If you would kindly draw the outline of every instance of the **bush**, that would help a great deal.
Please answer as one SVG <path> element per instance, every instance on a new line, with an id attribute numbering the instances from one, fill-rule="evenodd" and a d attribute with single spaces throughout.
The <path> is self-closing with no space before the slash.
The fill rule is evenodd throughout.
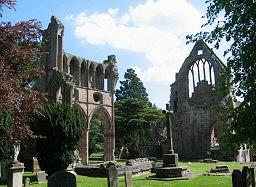
<path id="1" fill-rule="evenodd" d="M 50 175 L 57 171 L 67 169 L 68 164 L 72 163 L 73 159 L 73 154 L 76 148 L 82 133 L 84 124 L 84 117 L 81 112 L 73 107 L 71 108 L 70 106 L 62 104 L 46 104 L 43 110 L 42 115 L 36 117 L 33 122 L 32 128 L 35 134 L 42 136 L 37 141 L 37 153 L 38 159 L 41 169 L 46 171 Z"/>

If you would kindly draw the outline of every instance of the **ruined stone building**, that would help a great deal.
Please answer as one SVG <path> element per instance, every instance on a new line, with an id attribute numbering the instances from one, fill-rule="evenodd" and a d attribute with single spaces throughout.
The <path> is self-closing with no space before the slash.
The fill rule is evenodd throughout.
<path id="1" fill-rule="evenodd" d="M 52 17 L 49 25 L 46 31 L 45 48 L 46 53 L 43 58 L 46 73 L 44 78 L 40 84 L 43 90 L 47 92 L 49 101 L 60 102 L 72 105 L 80 109 L 84 115 L 86 122 L 83 134 L 79 144 L 79 150 L 83 163 L 88 163 L 89 154 L 88 151 L 88 140 L 91 120 L 95 118 L 99 119 L 104 129 L 104 160 L 109 161 L 114 159 L 115 137 L 114 110 L 114 92 L 118 77 L 115 55 L 110 55 L 103 63 L 99 63 L 72 55 L 63 51 L 63 43 L 64 27 L 61 22 L 54 17 Z"/>
<path id="2" fill-rule="evenodd" d="M 173 139 L 175 152 L 187 158 L 202 158 L 206 157 L 210 150 L 218 147 L 219 142 L 218 141 L 227 121 L 221 120 L 214 108 L 224 102 L 225 102 L 224 98 L 219 98 L 215 91 L 215 86 L 218 82 L 222 73 L 226 67 L 207 45 L 202 41 L 198 41 L 194 46 L 188 57 L 185 60 L 176 76 L 175 83 L 171 84 L 170 105 L 170 109 L 174 112 L 173 117 Z M 231 95 L 226 97 L 231 98 Z"/>

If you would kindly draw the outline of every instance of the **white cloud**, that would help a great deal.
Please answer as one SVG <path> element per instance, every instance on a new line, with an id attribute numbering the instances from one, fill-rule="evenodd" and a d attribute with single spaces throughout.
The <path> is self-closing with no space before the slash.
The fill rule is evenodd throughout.
<path id="1" fill-rule="evenodd" d="M 145 81 L 155 81 L 170 82 L 174 80 L 175 74 L 180 67 L 188 53 L 185 43 L 185 35 L 198 32 L 202 23 L 201 17 L 199 11 L 197 10 L 185 0 L 147 0 L 147 1 L 129 9 L 125 14 L 119 15 L 118 9 L 110 9 L 105 12 L 88 14 L 84 12 L 77 15 L 71 15 L 66 18 L 75 21 L 76 26 L 75 31 L 75 35 L 84 42 L 100 45 L 109 45 L 114 48 L 128 50 L 132 52 L 142 53 L 148 61 L 149 65 L 145 70 L 138 64 L 134 67 L 139 77 Z"/>

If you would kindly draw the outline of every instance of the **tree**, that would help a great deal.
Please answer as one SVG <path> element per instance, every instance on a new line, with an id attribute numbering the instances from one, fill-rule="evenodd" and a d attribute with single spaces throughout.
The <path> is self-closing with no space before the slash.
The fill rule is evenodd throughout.
<path id="1" fill-rule="evenodd" d="M 120 82 L 121 85 L 119 90 L 118 88 L 116 91 L 116 100 L 127 99 L 138 99 L 148 101 L 148 95 L 146 91 L 146 89 L 141 81 L 137 76 L 137 75 L 133 69 L 127 69 L 127 70 L 124 76 L 125 80 Z"/>
<path id="2" fill-rule="evenodd" d="M 42 31 L 40 22 L 33 20 L 23 21 L 11 26 L 11 23 L 6 23 L 2 22 L 0 25 L 0 79 L 0 115 L 8 114 L 12 119 L 12 126 L 7 128 L 5 124 L 0 123 L 1 137 L 11 144 L 18 145 L 24 138 L 35 137 L 29 126 L 32 116 L 40 112 L 40 111 L 46 98 L 39 92 L 32 89 L 33 83 L 42 73 L 40 66 L 41 47 L 40 43 L 42 39 Z M 1 12 L 3 5 L 13 10 L 16 2 L 13 0 L 0 0 L 0 16 L 2 16 Z"/>
<path id="3" fill-rule="evenodd" d="M 34 133 L 41 137 L 37 141 L 37 153 L 38 159 L 41 169 L 46 171 L 50 175 L 57 171 L 61 170 L 65 170 L 69 164 L 73 162 L 74 151 L 76 150 L 78 142 L 81 137 L 84 125 L 84 117 L 81 112 L 74 107 L 71 108 L 70 106 L 58 103 L 60 104 L 45 104 L 43 112 L 42 110 L 42 115 L 38 115 L 34 120 L 32 125 Z"/>
<path id="4" fill-rule="evenodd" d="M 235 95 L 244 99 L 242 103 L 236 108 L 229 113 L 229 117 L 233 120 L 230 127 L 230 131 L 234 131 L 238 144 L 242 142 L 251 144 L 255 144 L 256 138 L 256 93 L 256 51 L 256 16 L 255 12 L 256 6 L 256 2 L 252 0 L 241 1 L 227 0 L 207 0 L 208 6 L 206 14 L 207 22 L 202 26 L 205 27 L 211 25 L 215 25 L 211 32 L 202 32 L 187 37 L 189 41 L 193 41 L 203 39 L 207 42 L 214 43 L 215 48 L 219 48 L 219 43 L 224 39 L 230 43 L 230 47 L 225 51 L 224 55 L 230 54 L 227 63 L 227 71 L 224 77 L 226 78 L 225 85 L 228 89 L 233 88 Z M 224 17 L 221 16 L 224 11 Z M 222 19 L 221 22 L 217 20 Z"/>
<path id="5" fill-rule="evenodd" d="M 128 148 L 131 157 L 138 156 L 141 150 L 145 150 L 150 144 L 152 141 L 150 126 L 152 122 L 157 120 L 163 116 L 162 111 L 152 106 L 148 99 L 148 95 L 144 86 L 141 80 L 137 76 L 133 69 L 128 69 L 124 76 L 125 80 L 120 82 L 121 85 L 119 90 L 116 91 L 116 96 L 117 100 L 115 103 L 115 112 L 116 134 L 116 145 L 117 149 L 121 149 L 122 146 Z"/>
<path id="6" fill-rule="evenodd" d="M 104 146 L 104 130 L 100 121 L 96 119 L 94 120 L 92 120 L 90 126 L 89 143 L 89 153 L 90 155 L 94 153 L 98 153 L 103 152 Z"/>
<path id="7" fill-rule="evenodd" d="M 151 123 L 163 117 L 162 111 L 156 108 L 149 106 L 147 101 L 136 99 L 128 99 L 124 100 L 120 100 L 115 103 L 116 133 L 116 146 L 119 150 L 123 146 L 128 148 L 131 157 L 138 156 L 141 150 L 145 150 L 151 144 L 152 140 L 152 135 L 150 127 Z"/>

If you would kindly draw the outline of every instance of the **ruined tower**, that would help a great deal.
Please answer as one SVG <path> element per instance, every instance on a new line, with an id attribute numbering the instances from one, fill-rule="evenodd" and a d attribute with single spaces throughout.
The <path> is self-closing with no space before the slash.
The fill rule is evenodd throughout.
<path id="1" fill-rule="evenodd" d="M 63 45 L 64 27 L 60 21 L 56 17 L 52 16 L 51 21 L 45 33 L 45 50 L 46 54 L 43 56 L 43 60 L 46 73 L 44 78 L 41 82 L 41 89 L 47 92 L 49 101 L 56 102 L 60 102 L 71 105 L 78 108 L 83 113 L 86 123 L 84 126 L 84 130 L 79 145 L 79 150 L 83 163 L 88 163 L 89 154 L 88 149 L 89 149 L 88 140 L 91 121 L 95 118 L 100 120 L 104 130 L 104 160 L 109 161 L 114 159 L 115 139 L 114 108 L 114 97 L 115 87 L 118 79 L 118 75 L 116 63 L 116 59 L 114 55 L 110 55 L 103 63 L 99 63 L 69 54 L 63 51 Z"/>
<path id="2" fill-rule="evenodd" d="M 224 98 L 219 98 L 215 91 L 215 87 L 226 67 L 207 45 L 202 41 L 198 41 L 194 46 L 188 57 L 185 60 L 176 77 L 175 83 L 171 84 L 170 105 L 171 109 L 174 113 L 173 118 L 174 122 L 173 127 L 173 131 L 174 151 L 187 158 L 202 158 L 206 157 L 210 150 L 218 147 L 218 140 L 224 129 L 226 122 L 219 119 L 215 106 L 217 106 L 224 102 Z"/>

